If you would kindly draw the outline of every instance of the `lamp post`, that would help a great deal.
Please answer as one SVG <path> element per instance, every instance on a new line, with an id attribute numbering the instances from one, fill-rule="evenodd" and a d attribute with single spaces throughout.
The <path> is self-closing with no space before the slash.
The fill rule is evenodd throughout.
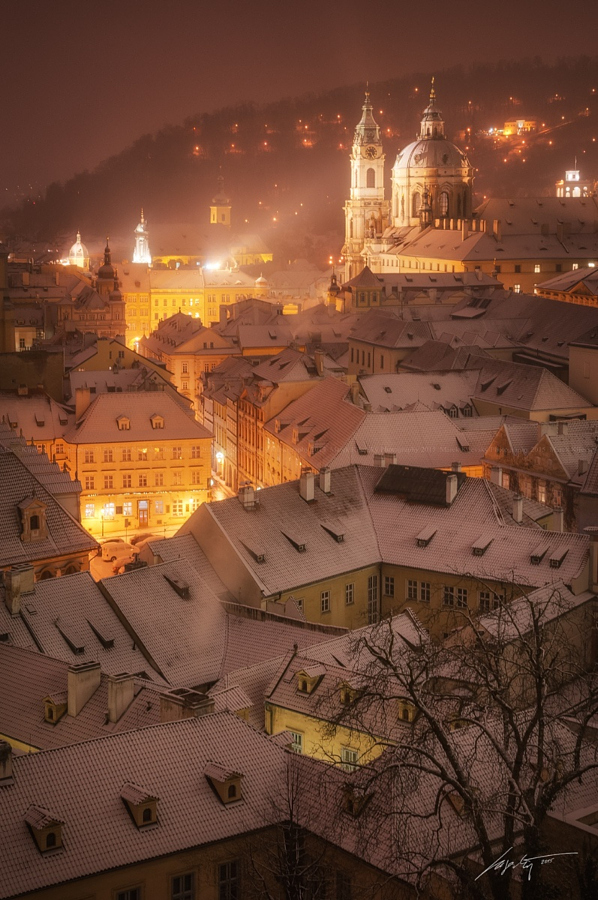
<path id="1" fill-rule="evenodd" d="M 103 539 L 104 537 L 104 510 L 102 507 L 101 514 L 101 533 Z"/>

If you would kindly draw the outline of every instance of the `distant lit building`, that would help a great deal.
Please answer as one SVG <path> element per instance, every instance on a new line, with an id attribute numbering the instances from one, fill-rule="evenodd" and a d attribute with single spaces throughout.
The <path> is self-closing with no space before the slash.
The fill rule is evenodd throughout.
<path id="1" fill-rule="evenodd" d="M 511 120 L 505 122 L 503 127 L 502 134 L 506 137 L 511 137 L 524 134 L 528 134 L 537 131 L 538 127 L 538 123 L 536 119 L 519 118 Z"/>
<path id="2" fill-rule="evenodd" d="M 133 255 L 133 263 L 143 263 L 151 266 L 152 260 L 149 246 L 148 233 L 146 227 L 146 223 L 144 219 L 143 209 L 141 209 L 141 214 L 140 221 L 135 230 L 135 247 Z"/>
<path id="3" fill-rule="evenodd" d="M 219 226 L 230 227 L 231 223 L 231 202 L 224 190 L 224 180 L 221 174 L 218 179 L 218 192 L 212 199 L 210 210 L 210 224 Z"/>
<path id="4" fill-rule="evenodd" d="M 80 232 L 77 232 L 76 241 L 70 248 L 67 260 L 63 261 L 66 264 L 87 270 L 90 268 L 90 259 L 88 249 L 82 242 Z"/>
<path id="5" fill-rule="evenodd" d="M 579 169 L 574 169 L 565 171 L 565 178 L 556 182 L 556 197 L 589 197 L 594 196 L 596 189 L 596 182 L 589 180 L 582 180 Z"/>

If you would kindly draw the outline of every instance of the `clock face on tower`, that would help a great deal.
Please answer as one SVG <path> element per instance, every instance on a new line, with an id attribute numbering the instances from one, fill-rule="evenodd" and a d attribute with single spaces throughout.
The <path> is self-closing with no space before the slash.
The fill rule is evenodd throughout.
<path id="1" fill-rule="evenodd" d="M 365 150 L 365 156 L 369 159 L 374 159 L 377 155 L 377 148 L 374 146 L 368 146 Z"/>

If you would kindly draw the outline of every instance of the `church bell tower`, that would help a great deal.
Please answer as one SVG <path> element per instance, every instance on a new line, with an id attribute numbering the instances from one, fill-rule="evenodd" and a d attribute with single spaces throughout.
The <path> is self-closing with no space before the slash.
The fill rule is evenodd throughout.
<path id="1" fill-rule="evenodd" d="M 345 279 L 349 280 L 360 272 L 366 263 L 362 252 L 369 243 L 378 241 L 388 224 L 389 216 L 389 202 L 384 199 L 384 167 L 385 159 L 380 134 L 380 128 L 374 119 L 369 92 L 366 92 L 362 112 L 362 117 L 355 130 L 351 154 L 351 177 L 350 198 L 345 204 L 345 243 L 342 250 L 345 260 Z"/>

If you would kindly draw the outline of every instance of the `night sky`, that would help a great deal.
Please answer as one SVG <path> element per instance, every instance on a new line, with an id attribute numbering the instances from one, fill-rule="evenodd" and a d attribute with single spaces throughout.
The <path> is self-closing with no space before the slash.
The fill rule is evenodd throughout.
<path id="1" fill-rule="evenodd" d="M 16 187 L 41 186 L 93 167 L 144 134 L 169 123 L 178 124 L 187 116 L 247 100 L 259 103 L 347 84 L 390 78 L 418 71 L 429 72 L 453 65 L 485 60 L 516 59 L 540 55 L 547 63 L 561 56 L 596 55 L 597 0 L 564 3 L 553 0 L 507 0 L 468 2 L 404 2 L 400 0 L 352 0 L 287 2 L 222 0 L 208 4 L 205 0 L 107 0 L 91 4 L 90 0 L 21 0 L 10 7 L 3 3 L 0 61 L 3 128 L 0 144 L 0 186 L 7 202 L 13 200 Z"/>

